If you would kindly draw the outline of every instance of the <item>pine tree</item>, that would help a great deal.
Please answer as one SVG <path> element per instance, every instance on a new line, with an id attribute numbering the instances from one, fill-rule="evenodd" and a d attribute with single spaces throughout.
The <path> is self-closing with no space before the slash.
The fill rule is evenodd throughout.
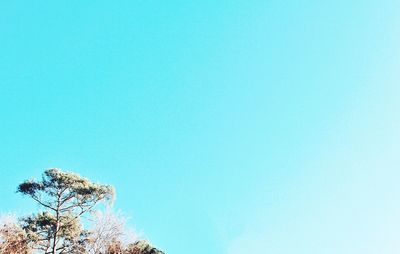
<path id="1" fill-rule="evenodd" d="M 22 183 L 18 187 L 17 192 L 30 197 L 41 206 L 43 210 L 31 216 L 22 219 L 23 228 L 35 249 L 42 251 L 46 254 L 77 253 L 83 252 L 84 248 L 85 238 L 87 234 L 81 227 L 80 218 L 85 214 L 92 210 L 102 200 L 110 201 L 114 195 L 114 190 L 111 186 L 93 183 L 86 179 L 76 174 L 62 171 L 58 169 L 50 169 L 45 171 L 40 181 L 28 180 Z"/>

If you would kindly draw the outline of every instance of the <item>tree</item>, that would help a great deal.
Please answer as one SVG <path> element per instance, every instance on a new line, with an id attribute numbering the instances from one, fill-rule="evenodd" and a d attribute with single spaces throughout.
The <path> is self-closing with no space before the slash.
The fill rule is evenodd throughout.
<path id="1" fill-rule="evenodd" d="M 102 200 L 111 201 L 114 195 L 114 190 L 111 186 L 93 183 L 86 179 L 74 173 L 66 172 L 54 168 L 45 171 L 40 181 L 28 180 L 22 183 L 18 187 L 17 192 L 30 197 L 40 205 L 44 210 L 36 214 L 22 219 L 22 226 L 26 233 L 30 241 L 34 244 L 34 248 L 42 251 L 46 254 L 79 253 L 83 250 L 88 233 L 82 229 L 80 221 L 81 217 L 92 210 Z"/>
<path id="2" fill-rule="evenodd" d="M 5 216 L 0 219 L 0 254 L 30 254 L 30 249 L 28 245 L 28 240 L 26 235 L 23 229 L 18 225 L 13 217 L 9 216 Z"/>
<path id="3" fill-rule="evenodd" d="M 120 248 L 137 239 L 135 234 L 133 230 L 129 230 L 126 225 L 126 218 L 119 212 L 117 213 L 113 212 L 109 207 L 103 211 L 97 211 L 92 214 L 91 221 L 91 226 L 88 231 L 89 235 L 87 246 L 87 250 L 88 254 L 100 254 L 104 253 L 113 252 L 118 253 L 116 249 Z"/>
<path id="4" fill-rule="evenodd" d="M 163 254 L 165 253 L 161 251 L 154 247 L 147 241 L 143 240 L 139 240 L 132 244 L 128 245 L 128 246 L 125 251 L 124 254 Z"/>
<path id="5" fill-rule="evenodd" d="M 152 246 L 148 241 L 144 240 L 140 240 L 126 246 L 126 247 L 119 241 L 114 241 L 110 243 L 107 247 L 105 252 L 100 252 L 97 254 L 165 254 L 165 253 Z"/>

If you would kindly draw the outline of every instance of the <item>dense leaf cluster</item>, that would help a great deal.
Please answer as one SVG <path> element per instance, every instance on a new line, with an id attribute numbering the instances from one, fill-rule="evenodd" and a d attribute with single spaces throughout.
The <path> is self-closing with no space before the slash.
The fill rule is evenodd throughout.
<path id="1" fill-rule="evenodd" d="M 126 247 L 122 246 L 120 242 L 115 242 L 111 244 L 108 248 L 105 253 L 98 253 L 101 254 L 163 254 L 165 253 L 161 251 L 154 247 L 148 242 L 144 240 L 139 240 L 141 241 L 137 241 L 134 243 L 130 244 Z"/>

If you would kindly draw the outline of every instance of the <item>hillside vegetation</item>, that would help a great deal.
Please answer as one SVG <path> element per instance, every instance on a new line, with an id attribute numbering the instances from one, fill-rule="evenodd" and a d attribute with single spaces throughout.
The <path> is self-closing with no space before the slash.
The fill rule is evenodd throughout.
<path id="1" fill-rule="evenodd" d="M 17 186 L 17 192 L 31 199 L 39 205 L 40 209 L 27 216 L 18 218 L 8 215 L 2 216 L 0 223 L 0 254 L 165 254 L 151 245 L 148 241 L 138 239 L 132 231 L 126 228 L 124 217 L 119 213 L 114 213 L 110 207 L 116 192 L 112 186 L 95 183 L 77 174 L 53 168 L 45 171 L 39 181 L 33 180 L 27 180 Z"/>

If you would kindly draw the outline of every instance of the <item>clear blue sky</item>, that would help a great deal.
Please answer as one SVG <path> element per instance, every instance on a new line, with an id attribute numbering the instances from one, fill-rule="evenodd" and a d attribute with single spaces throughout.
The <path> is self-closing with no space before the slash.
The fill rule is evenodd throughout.
<path id="1" fill-rule="evenodd" d="M 400 155 L 400 70 L 400 1 L 384 1 L 274 1 L 153 1 L 149 0 L 111 1 L 16 1 L 0 2 L 0 211 L 24 213 L 32 207 L 30 201 L 15 194 L 16 185 L 23 180 L 40 174 L 45 168 L 56 167 L 77 172 L 93 180 L 114 185 L 117 190 L 116 207 L 132 217 L 132 224 L 147 237 L 170 254 L 244 254 L 248 253 L 301 254 L 399 253 L 400 245 Z"/>

